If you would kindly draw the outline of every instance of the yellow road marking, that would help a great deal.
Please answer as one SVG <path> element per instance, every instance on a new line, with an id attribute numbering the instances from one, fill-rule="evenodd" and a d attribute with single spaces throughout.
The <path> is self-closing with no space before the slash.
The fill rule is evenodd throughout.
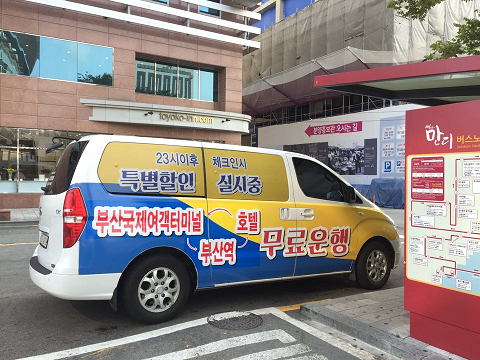
<path id="1" fill-rule="evenodd" d="M 28 243 L 18 243 L 4 244 L 0 244 L 0 248 L 2 246 L 10 246 L 25 245 L 29 245 L 38 244 L 38 242 L 30 242 Z"/>
<path id="2" fill-rule="evenodd" d="M 4 226 L 0 226 L 0 229 L 9 228 L 17 228 L 34 227 L 38 227 L 38 225 L 34 224 L 36 225 L 14 225 Z"/>
<path id="3" fill-rule="evenodd" d="M 284 312 L 287 311 L 299 310 L 302 305 L 306 305 L 309 304 L 323 301 L 327 300 L 331 300 L 329 299 L 321 299 L 323 300 L 319 300 L 307 302 L 291 305 L 276 307 L 279 310 Z"/>

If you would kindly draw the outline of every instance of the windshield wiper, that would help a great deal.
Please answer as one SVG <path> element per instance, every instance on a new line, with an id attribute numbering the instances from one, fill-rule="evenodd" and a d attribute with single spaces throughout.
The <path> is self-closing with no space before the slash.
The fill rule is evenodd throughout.
<path id="1" fill-rule="evenodd" d="M 56 136 L 52 138 L 52 145 L 49 146 L 46 150 L 46 152 L 47 154 L 52 152 L 65 145 L 65 143 L 63 142 L 55 142 L 55 140 L 62 139 L 64 140 L 77 141 L 81 138 L 79 137 L 70 137 Z"/>

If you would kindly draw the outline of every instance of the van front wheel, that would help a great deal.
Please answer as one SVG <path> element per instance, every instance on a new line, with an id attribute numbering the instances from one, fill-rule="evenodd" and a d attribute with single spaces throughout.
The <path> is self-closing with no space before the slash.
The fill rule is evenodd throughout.
<path id="1" fill-rule="evenodd" d="M 358 257 L 356 263 L 356 276 L 357 282 L 362 288 L 374 290 L 383 287 L 388 280 L 391 270 L 391 260 L 387 248 L 381 243 L 377 241 L 373 241 L 366 245 Z"/>
<path id="2" fill-rule="evenodd" d="M 152 324 L 166 321 L 174 317 L 180 310 L 182 306 L 187 300 L 190 290 L 190 283 L 188 274 L 183 264 L 173 257 L 166 255 L 160 255 L 147 258 L 138 263 L 131 269 L 127 272 L 122 292 L 123 305 L 126 311 L 131 317 L 144 323 Z"/>

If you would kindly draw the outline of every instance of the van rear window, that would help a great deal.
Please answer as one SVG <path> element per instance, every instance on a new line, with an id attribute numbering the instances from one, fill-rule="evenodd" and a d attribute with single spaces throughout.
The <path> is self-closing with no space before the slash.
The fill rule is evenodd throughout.
<path id="1" fill-rule="evenodd" d="M 55 168 L 47 184 L 45 194 L 48 195 L 53 195 L 62 193 L 68 190 L 75 170 L 79 160 L 88 141 L 74 141 L 66 147 Z"/>

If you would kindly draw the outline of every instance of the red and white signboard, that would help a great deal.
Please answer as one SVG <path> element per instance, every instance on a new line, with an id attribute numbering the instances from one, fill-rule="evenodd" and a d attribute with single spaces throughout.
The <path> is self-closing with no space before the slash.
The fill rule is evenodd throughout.
<path id="1" fill-rule="evenodd" d="M 410 336 L 467 358 L 477 358 L 480 351 L 480 325 L 478 311 L 480 307 L 480 117 L 480 100 L 463 103 L 429 108 L 407 112 L 406 121 L 405 255 L 405 308 L 410 311 Z"/>
<path id="2" fill-rule="evenodd" d="M 443 200 L 444 196 L 444 157 L 419 157 L 411 159 L 411 195 L 412 199 L 432 200 L 435 201 Z"/>
<path id="3" fill-rule="evenodd" d="M 356 132 L 362 131 L 362 121 L 352 122 L 347 123 L 333 124 L 313 126 L 308 126 L 305 132 L 309 137 L 313 135 L 317 135 L 336 134 Z"/>

